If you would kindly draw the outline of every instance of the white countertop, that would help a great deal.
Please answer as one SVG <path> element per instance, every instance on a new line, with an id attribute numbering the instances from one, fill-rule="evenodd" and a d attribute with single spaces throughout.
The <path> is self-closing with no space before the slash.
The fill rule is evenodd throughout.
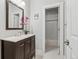
<path id="1" fill-rule="evenodd" d="M 34 36 L 34 34 L 27 34 L 25 35 L 15 36 L 4 38 L 1 37 L 0 40 L 3 40 L 13 42 L 17 42 L 26 38 L 28 38 L 32 36 Z"/>

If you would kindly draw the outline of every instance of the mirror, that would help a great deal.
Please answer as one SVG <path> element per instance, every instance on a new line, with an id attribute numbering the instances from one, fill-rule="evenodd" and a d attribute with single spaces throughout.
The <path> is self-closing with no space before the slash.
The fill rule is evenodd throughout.
<path id="1" fill-rule="evenodd" d="M 6 5 L 6 29 L 9 30 L 22 30 L 24 26 L 24 25 L 20 23 L 22 23 L 22 19 L 24 15 L 24 9 L 20 7 L 11 1 L 9 1 L 7 0 Z"/>

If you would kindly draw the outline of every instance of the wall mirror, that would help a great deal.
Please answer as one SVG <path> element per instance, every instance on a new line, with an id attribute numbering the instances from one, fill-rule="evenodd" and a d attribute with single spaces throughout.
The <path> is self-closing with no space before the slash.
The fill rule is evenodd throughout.
<path id="1" fill-rule="evenodd" d="M 24 26 L 25 25 L 21 24 L 22 22 L 22 18 L 24 15 L 24 9 L 19 6 L 11 1 L 9 0 L 7 0 L 6 3 L 6 29 L 9 30 L 22 30 Z"/>

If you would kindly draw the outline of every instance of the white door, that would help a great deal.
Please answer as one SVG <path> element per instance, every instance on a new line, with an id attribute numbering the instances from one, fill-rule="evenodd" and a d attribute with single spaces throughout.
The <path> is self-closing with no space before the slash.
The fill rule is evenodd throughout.
<path id="1" fill-rule="evenodd" d="M 65 59 L 78 59 L 78 53 L 77 55 L 78 51 L 78 21 L 77 17 L 78 19 L 77 12 L 78 14 L 77 9 L 78 11 L 77 6 L 77 0 L 65 0 L 65 7 L 64 5 L 65 13 L 65 44 L 64 42 L 65 48 L 64 50 L 65 52 L 64 51 Z"/>

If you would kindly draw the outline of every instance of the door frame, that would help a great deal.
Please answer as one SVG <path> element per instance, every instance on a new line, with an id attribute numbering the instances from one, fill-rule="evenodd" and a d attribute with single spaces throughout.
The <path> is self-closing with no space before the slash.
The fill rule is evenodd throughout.
<path id="1" fill-rule="evenodd" d="M 63 12 L 63 8 L 64 4 L 63 6 L 64 2 L 60 2 L 62 3 L 58 3 L 50 5 L 44 6 L 42 12 L 43 10 L 43 16 L 42 14 L 43 20 L 42 19 L 43 23 L 43 56 L 45 53 L 45 10 L 50 8 L 54 8 L 58 7 L 59 13 L 59 17 L 58 18 L 60 23 L 59 28 L 61 28 L 60 31 L 60 43 L 63 43 L 61 44 L 60 45 L 60 50 L 61 54 L 60 52 L 61 58 L 62 59 L 64 58 L 64 53 L 63 55 L 64 51 L 63 53 L 64 49 L 64 42 L 63 44 L 64 40 L 64 19 L 63 21 L 64 17 Z M 61 19 L 61 20 L 60 21 L 60 19 Z"/>

